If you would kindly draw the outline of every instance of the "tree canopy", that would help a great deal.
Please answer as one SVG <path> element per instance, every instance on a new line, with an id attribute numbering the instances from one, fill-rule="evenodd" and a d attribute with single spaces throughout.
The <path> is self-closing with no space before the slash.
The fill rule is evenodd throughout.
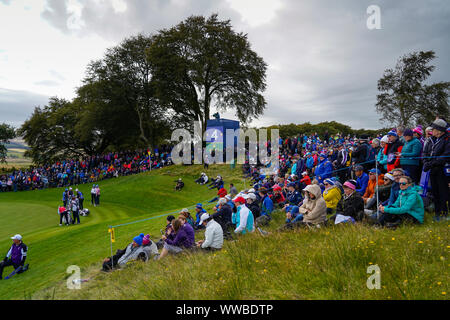
<path id="1" fill-rule="evenodd" d="M 387 69 L 384 73 L 383 77 L 378 81 L 378 89 L 381 93 L 377 95 L 376 111 L 381 114 L 381 120 L 388 123 L 413 127 L 418 124 L 427 124 L 433 121 L 437 115 L 448 118 L 450 114 L 449 104 L 450 82 L 440 82 L 428 85 L 424 84 L 436 67 L 429 64 L 436 56 L 433 51 L 411 53 L 400 58 L 397 63 L 395 69 Z"/>
<path id="2" fill-rule="evenodd" d="M 0 127 L 0 163 L 2 163 L 6 162 L 7 150 L 6 146 L 5 146 L 9 141 L 11 139 L 15 138 L 16 134 L 15 129 L 11 126 L 7 124 L 1 122 Z"/>
<path id="3" fill-rule="evenodd" d="M 152 66 L 155 92 L 161 104 L 173 110 L 181 123 L 201 121 L 204 131 L 213 105 L 221 111 L 229 109 L 234 109 L 239 120 L 244 124 L 263 114 L 266 104 L 265 98 L 262 94 L 266 87 L 266 63 L 251 48 L 247 35 L 233 31 L 229 20 L 220 21 L 216 13 L 207 18 L 200 16 L 192 16 L 172 28 L 160 31 L 154 38 L 151 47 L 147 50 L 148 58 Z"/>

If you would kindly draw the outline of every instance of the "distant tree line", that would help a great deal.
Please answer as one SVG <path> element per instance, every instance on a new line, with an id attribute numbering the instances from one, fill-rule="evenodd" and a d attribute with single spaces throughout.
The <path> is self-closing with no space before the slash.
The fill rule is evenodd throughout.
<path id="1" fill-rule="evenodd" d="M 268 137 L 270 137 L 270 129 L 278 129 L 280 137 L 284 138 L 297 136 L 301 134 L 311 135 L 317 133 L 320 137 L 324 138 L 326 131 L 331 136 L 335 135 L 340 133 L 346 136 L 350 135 L 351 137 L 355 136 L 359 137 L 363 135 L 367 135 L 371 137 L 374 137 L 378 135 L 387 133 L 390 129 L 384 128 L 375 130 L 363 129 L 353 129 L 349 126 L 335 121 L 331 121 L 327 122 L 323 122 L 316 124 L 312 124 L 308 122 L 301 124 L 275 125 L 267 127 L 268 131 Z"/>

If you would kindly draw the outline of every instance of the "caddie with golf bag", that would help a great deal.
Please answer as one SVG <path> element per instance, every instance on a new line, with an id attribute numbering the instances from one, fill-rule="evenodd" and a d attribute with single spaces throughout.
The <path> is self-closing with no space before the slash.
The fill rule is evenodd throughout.
<path id="1" fill-rule="evenodd" d="M 18 274 L 22 273 L 28 269 L 28 265 L 29 264 L 25 265 L 25 261 L 27 256 L 27 252 L 28 248 L 22 241 L 22 237 L 19 233 L 12 237 L 13 243 L 11 247 L 6 256 L 2 262 L 0 262 L 0 280 L 2 279 L 3 269 L 8 266 L 13 266 L 15 270 L 7 277 L 4 279 L 8 279 L 17 273 Z"/>

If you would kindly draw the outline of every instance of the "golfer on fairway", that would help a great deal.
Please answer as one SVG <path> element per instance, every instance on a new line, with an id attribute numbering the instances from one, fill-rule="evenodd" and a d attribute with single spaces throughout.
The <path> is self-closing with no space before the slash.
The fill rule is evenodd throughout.
<path id="1" fill-rule="evenodd" d="M 21 273 L 26 271 L 28 265 L 24 266 L 27 254 L 27 247 L 22 241 L 22 237 L 19 233 L 14 236 L 12 237 L 13 243 L 11 247 L 6 256 L 2 262 L 0 262 L 0 280 L 2 279 L 2 275 L 4 267 L 13 266 L 15 270 L 20 266 L 22 266 L 21 270 L 16 273 Z"/>

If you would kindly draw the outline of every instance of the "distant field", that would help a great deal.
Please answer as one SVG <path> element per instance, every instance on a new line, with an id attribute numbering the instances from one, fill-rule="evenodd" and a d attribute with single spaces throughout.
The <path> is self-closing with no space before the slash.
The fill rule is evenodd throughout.
<path id="1" fill-rule="evenodd" d="M 6 145 L 7 149 L 7 160 L 6 158 L 7 163 L 0 163 L 0 169 L 26 168 L 32 165 L 32 160 L 28 158 L 24 157 L 24 153 L 29 148 L 24 145 L 17 143 L 11 143 Z"/>

